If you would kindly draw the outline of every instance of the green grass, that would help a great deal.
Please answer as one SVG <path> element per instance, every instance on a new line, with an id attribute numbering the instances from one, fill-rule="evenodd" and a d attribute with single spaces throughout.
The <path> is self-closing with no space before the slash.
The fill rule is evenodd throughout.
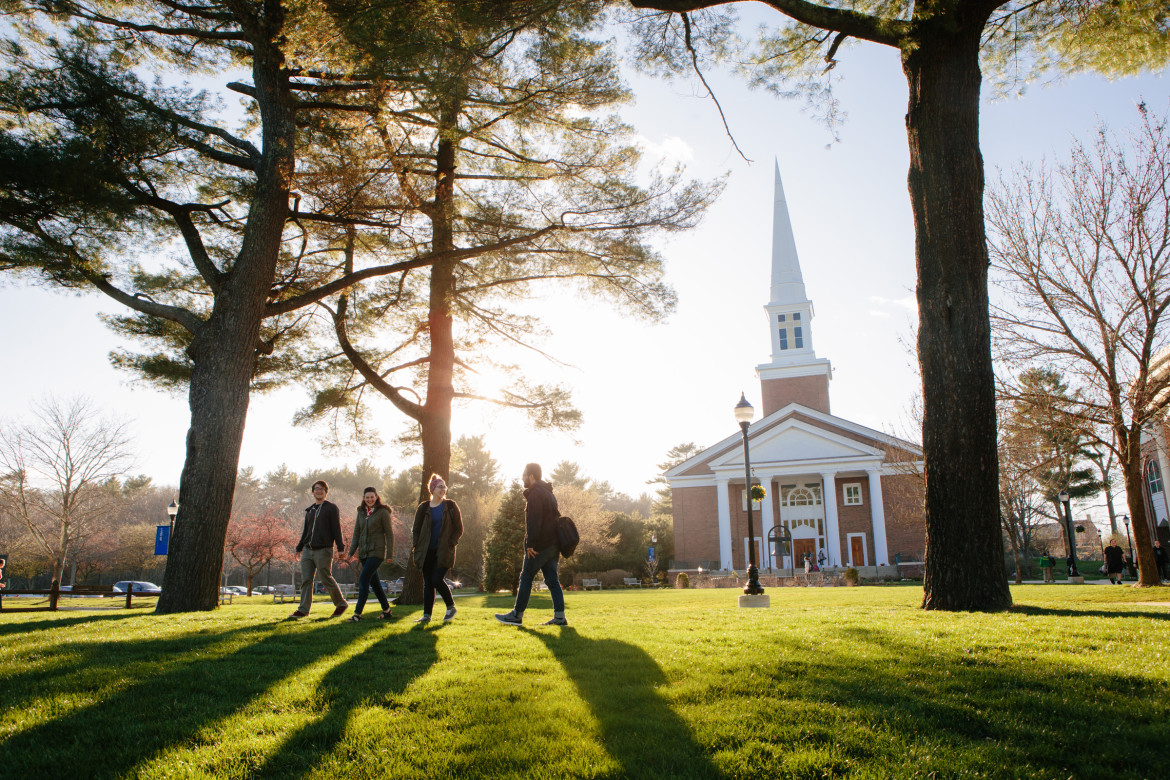
<path id="1" fill-rule="evenodd" d="M 923 613 L 918 587 L 771 589 L 771 610 L 738 609 L 733 590 L 568 593 L 570 628 L 508 628 L 490 616 L 511 606 L 506 596 L 463 596 L 455 623 L 414 625 L 417 608 L 399 610 L 392 623 L 327 621 L 328 605 L 320 602 L 306 621 L 283 621 L 293 607 L 256 597 L 207 614 L 159 616 L 138 609 L 0 615 L 0 777 L 499 778 L 753 778 L 888 777 L 1162 778 L 1170 752 L 1170 607 L 1139 602 L 1170 602 L 1170 590 L 1061 585 L 1013 587 L 1016 609 L 1003 615 Z M 534 596 L 528 624 L 550 617 L 548 596 Z"/>

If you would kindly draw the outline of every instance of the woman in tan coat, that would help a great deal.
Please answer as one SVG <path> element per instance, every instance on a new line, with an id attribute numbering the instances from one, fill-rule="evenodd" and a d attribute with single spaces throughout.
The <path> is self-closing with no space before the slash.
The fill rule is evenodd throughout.
<path id="1" fill-rule="evenodd" d="M 447 485 L 439 475 L 432 475 L 428 485 L 431 496 L 430 500 L 422 502 L 417 508 L 413 526 L 413 543 L 412 556 L 424 575 L 424 612 L 416 622 L 430 622 L 436 589 L 446 604 L 445 622 L 454 618 L 456 611 L 450 590 L 443 577 L 454 564 L 456 545 L 463 532 L 460 512 L 456 502 L 446 499 Z"/>
<path id="2" fill-rule="evenodd" d="M 393 538 L 392 517 L 390 509 L 383 504 L 375 487 L 367 487 L 363 492 L 363 502 L 358 508 L 348 553 L 349 558 L 355 556 L 363 563 L 359 579 L 359 590 L 357 603 L 350 622 L 359 622 L 371 587 L 383 610 L 378 618 L 383 619 L 391 617 L 391 608 L 377 573 L 382 562 L 393 555 Z"/>

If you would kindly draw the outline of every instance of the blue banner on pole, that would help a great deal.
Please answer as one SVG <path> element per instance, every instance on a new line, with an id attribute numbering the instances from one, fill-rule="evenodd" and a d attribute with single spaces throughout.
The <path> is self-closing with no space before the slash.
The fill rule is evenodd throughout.
<path id="1" fill-rule="evenodd" d="M 655 560 L 655 551 L 654 547 L 648 547 L 648 560 Z"/>
<path id="2" fill-rule="evenodd" d="M 156 533 L 155 548 L 154 555 L 164 555 L 168 554 L 169 545 L 170 525 L 157 526 Z"/>

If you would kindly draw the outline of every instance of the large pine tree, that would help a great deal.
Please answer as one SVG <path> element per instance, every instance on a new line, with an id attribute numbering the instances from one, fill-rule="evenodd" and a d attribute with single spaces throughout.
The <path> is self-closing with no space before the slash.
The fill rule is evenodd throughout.
<path id="1" fill-rule="evenodd" d="M 507 589 L 515 596 L 517 590 L 524 556 L 525 516 L 526 501 L 521 486 L 517 483 L 512 483 L 489 530 L 484 546 L 484 590 L 490 593 Z"/>

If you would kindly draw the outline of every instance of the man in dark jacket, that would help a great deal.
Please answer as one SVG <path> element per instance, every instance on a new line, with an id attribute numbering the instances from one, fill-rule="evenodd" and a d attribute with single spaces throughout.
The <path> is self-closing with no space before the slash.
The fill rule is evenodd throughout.
<path id="1" fill-rule="evenodd" d="M 299 618 L 308 616 L 312 604 L 314 575 L 318 573 L 336 608 L 330 617 L 337 617 L 344 613 L 349 606 L 331 572 L 334 546 L 344 560 L 345 546 L 341 531 L 338 507 L 325 499 L 328 492 L 328 484 L 323 480 L 317 480 L 312 487 L 315 503 L 306 509 L 302 535 L 296 547 L 296 552 L 301 555 L 301 572 L 302 576 L 301 597 L 298 609 L 291 614 L 290 618 Z"/>
<path id="2" fill-rule="evenodd" d="M 542 480 L 542 470 L 540 464 L 530 463 L 525 466 L 522 476 L 526 501 L 526 518 L 525 555 L 514 607 L 511 612 L 494 615 L 500 622 L 511 625 L 521 625 L 536 573 L 542 571 L 553 601 L 554 617 L 543 625 L 567 625 L 563 592 L 558 579 L 559 549 L 557 529 L 557 521 L 560 515 L 557 501 L 550 485 Z"/>

